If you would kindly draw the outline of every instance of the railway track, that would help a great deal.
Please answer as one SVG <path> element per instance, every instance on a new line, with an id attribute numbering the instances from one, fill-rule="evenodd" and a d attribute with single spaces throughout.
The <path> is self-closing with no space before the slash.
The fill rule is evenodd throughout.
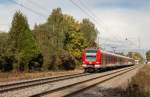
<path id="1" fill-rule="evenodd" d="M 6 84 L 2 85 L 0 85 L 0 93 L 11 91 L 24 88 L 30 87 L 43 84 L 49 83 L 62 80 L 66 80 L 72 78 L 84 76 L 89 75 L 89 73 L 78 73 L 78 74 L 64 75 L 65 76 L 51 77 L 41 78 L 32 80 L 28 80 L 19 82 Z"/>
<path id="2" fill-rule="evenodd" d="M 74 94 L 82 91 L 88 88 L 92 87 L 96 85 L 112 79 L 113 79 L 113 78 L 128 72 L 135 69 L 137 67 L 132 66 L 134 67 L 130 67 L 126 68 L 113 72 L 99 76 L 92 78 L 91 78 L 81 81 L 69 84 L 59 87 L 55 88 L 56 89 L 52 89 L 36 94 L 29 96 L 32 97 L 44 97 L 42 96 L 46 97 L 44 96 L 49 97 L 69 97 Z"/>
<path id="3" fill-rule="evenodd" d="M 49 78 L 45 78 L 28 81 L 18 83 L 7 85 L 0 86 L 0 96 L 5 97 L 12 97 L 13 94 L 13 97 L 39 97 L 43 96 L 52 97 L 64 97 L 69 96 L 75 93 L 80 92 L 88 88 L 98 84 L 106 81 L 123 74 L 132 70 L 136 68 L 135 66 L 130 66 L 132 67 L 128 67 L 119 69 L 106 72 L 100 73 L 95 73 L 91 74 L 87 73 L 82 73 L 70 75 L 57 77 Z"/>

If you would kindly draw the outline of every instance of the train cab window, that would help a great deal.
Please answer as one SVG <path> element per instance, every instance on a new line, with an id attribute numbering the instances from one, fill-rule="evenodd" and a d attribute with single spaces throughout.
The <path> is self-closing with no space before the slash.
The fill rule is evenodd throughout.
<path id="1" fill-rule="evenodd" d="M 85 51 L 87 52 L 85 53 L 96 53 L 98 51 L 94 49 L 90 49 Z"/>
<path id="2" fill-rule="evenodd" d="M 87 49 L 86 52 L 86 60 L 91 61 L 95 61 L 96 60 L 96 56 L 97 50 L 93 49 Z"/>
<path id="3" fill-rule="evenodd" d="M 96 60 L 96 56 L 86 56 L 86 59 L 89 61 L 95 61 Z"/>

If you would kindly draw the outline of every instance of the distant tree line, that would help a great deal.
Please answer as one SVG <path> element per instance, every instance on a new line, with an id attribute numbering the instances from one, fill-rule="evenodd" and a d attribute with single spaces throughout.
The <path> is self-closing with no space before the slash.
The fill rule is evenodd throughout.
<path id="1" fill-rule="evenodd" d="M 134 59 L 135 60 L 139 60 L 140 63 L 143 63 L 144 62 L 144 58 L 143 57 L 140 53 L 136 52 L 128 52 L 127 56 Z"/>
<path id="2" fill-rule="evenodd" d="M 147 62 L 150 62 L 150 51 L 149 49 L 146 53 L 146 56 Z"/>
<path id="3" fill-rule="evenodd" d="M 94 24 L 88 19 L 84 19 L 80 22 L 74 19 L 74 17 L 66 14 L 63 14 L 61 8 L 57 8 L 52 10 L 52 12 L 49 16 L 45 23 L 41 24 L 35 26 L 33 30 L 30 29 L 27 19 L 27 17 L 23 15 L 20 11 L 18 11 L 14 14 L 10 29 L 8 33 L 0 33 L 0 70 L 3 71 L 33 71 L 37 70 L 41 71 L 54 70 L 64 70 L 75 69 L 80 63 L 81 65 L 81 52 L 83 48 L 92 47 L 96 47 L 95 38 L 96 40 L 97 34 L 97 29 L 96 29 Z"/>

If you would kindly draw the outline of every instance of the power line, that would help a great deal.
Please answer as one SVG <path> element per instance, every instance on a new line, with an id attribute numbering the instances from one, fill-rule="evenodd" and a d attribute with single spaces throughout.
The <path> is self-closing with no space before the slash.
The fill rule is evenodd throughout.
<path id="1" fill-rule="evenodd" d="M 31 0 L 27 0 L 27 2 L 32 3 L 32 5 L 34 5 L 44 10 L 45 12 L 48 11 L 50 11 L 38 3 Z M 47 11 L 45 11 L 45 10 L 46 10 Z"/>
<path id="2" fill-rule="evenodd" d="M 85 7 L 85 10 L 89 10 L 87 11 L 93 15 L 91 16 L 95 16 L 93 17 L 97 19 L 95 20 L 101 21 L 101 22 L 102 24 L 99 24 L 102 26 L 103 23 L 104 26 L 105 24 L 102 20 L 102 19 L 97 16 L 89 7 L 87 7 L 89 6 L 84 3 L 85 2 L 88 3 L 84 0 L 84 2 L 83 1 L 81 0 L 77 0 L 83 5 L 81 6 Z"/>
<path id="3" fill-rule="evenodd" d="M 88 5 L 85 4 L 84 2 L 87 2 L 84 0 L 84 2 L 82 0 L 78 0 L 80 3 L 85 8 L 85 10 L 88 10 L 88 12 L 91 13 L 94 18 L 96 18 L 97 21 L 100 21 L 101 23 L 98 22 L 100 24 L 101 27 L 104 30 L 104 33 L 105 31 L 107 32 L 105 29 L 107 28 L 102 27 L 104 25 L 105 25 L 104 22 L 102 21 L 103 20 L 98 17 L 95 13 L 88 7 Z M 100 38 L 98 37 L 98 38 Z M 101 24 L 102 23 L 102 24 Z M 99 40 L 99 39 L 98 39 Z"/>
<path id="4" fill-rule="evenodd" d="M 88 10 L 88 12 L 92 14 L 92 16 L 95 16 L 93 17 L 99 19 L 103 24 L 103 21 L 98 17 L 97 16 L 90 8 L 87 7 L 89 6 L 85 6 L 87 5 L 83 2 L 81 1 L 83 0 L 78 0 L 82 5 L 83 6 Z"/>
<path id="5" fill-rule="evenodd" d="M 93 20 L 100 25 L 102 24 L 99 24 L 95 18 L 92 17 L 94 16 L 92 16 L 86 11 L 81 7 L 72 0 L 69 0 L 72 4 L 79 8 L 81 11 L 87 15 Z"/>
<path id="6" fill-rule="evenodd" d="M 25 6 L 22 4 L 21 4 L 14 0 L 8 0 L 10 1 L 17 5 L 22 7 L 35 14 L 39 16 L 41 16 L 45 18 L 46 16 L 47 18 L 47 16 L 40 13 L 30 8 Z"/>
<path id="7" fill-rule="evenodd" d="M 97 17 L 93 11 L 89 8 L 80 0 L 78 1 L 80 1 L 80 5 L 81 3 L 83 7 L 82 7 L 71 0 L 69 0 L 83 12 L 90 17 L 98 24 L 101 26 L 101 24 L 97 21 L 100 20 L 102 21 L 99 17 Z M 116 39 L 118 40 L 116 36 L 113 35 L 115 38 Z M 105 24 L 103 22 L 101 23 Z M 88 10 L 88 11 L 87 12 L 87 10 Z M 91 14 L 92 14 L 92 15 L 91 16 Z M 98 40 L 99 40 L 99 39 L 98 38 Z"/>
<path id="8" fill-rule="evenodd" d="M 72 0 L 69 0 L 72 4 L 79 8 L 83 13 L 87 15 L 98 24 L 101 26 L 102 25 L 98 22 L 97 21 L 93 16 L 92 14 L 92 16 L 86 11 L 81 7 Z M 99 31 L 98 30 L 98 32 L 99 32 Z M 99 39 L 98 40 L 99 42 Z"/>
<path id="9" fill-rule="evenodd" d="M 105 24 L 102 20 L 101 18 L 100 18 L 91 10 L 87 4 L 88 4 L 86 1 L 87 0 L 83 0 L 85 1 L 83 2 L 82 0 L 78 0 L 82 5 L 83 6 L 84 6 L 86 10 L 88 10 L 89 13 L 93 13 L 92 14 L 96 19 L 100 20 L 103 25 L 105 25 Z M 115 37 L 116 37 L 117 40 L 117 37 L 113 35 Z M 86 4 L 84 3 L 85 2 L 86 2 Z M 105 29 L 107 30 L 106 27 Z"/>
<path id="10" fill-rule="evenodd" d="M 87 15 L 99 25 L 101 26 L 101 25 L 93 16 L 95 15 L 91 14 L 93 15 L 89 14 L 89 11 L 87 11 L 79 5 L 77 4 L 72 0 L 70 0 L 72 4 L 79 8 L 83 13 Z M 96 40 L 98 41 L 98 47 L 100 45 L 99 42 L 99 38 L 98 36 Z M 98 32 L 100 33 L 99 30 Z"/>

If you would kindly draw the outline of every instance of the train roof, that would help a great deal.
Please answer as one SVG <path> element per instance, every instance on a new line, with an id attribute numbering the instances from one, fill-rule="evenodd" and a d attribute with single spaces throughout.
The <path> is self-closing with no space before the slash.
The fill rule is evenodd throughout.
<path id="1" fill-rule="evenodd" d="M 123 58 L 128 59 L 132 59 L 132 58 L 125 56 L 113 53 L 107 51 L 101 50 L 100 49 L 101 53 L 114 56 Z"/>
<path id="2" fill-rule="evenodd" d="M 132 60 L 134 59 L 126 56 L 125 56 L 117 54 L 107 51 L 102 50 L 99 48 L 87 48 L 84 50 L 98 50 L 99 49 L 101 53 L 114 56 L 127 59 L 132 59 Z"/>

